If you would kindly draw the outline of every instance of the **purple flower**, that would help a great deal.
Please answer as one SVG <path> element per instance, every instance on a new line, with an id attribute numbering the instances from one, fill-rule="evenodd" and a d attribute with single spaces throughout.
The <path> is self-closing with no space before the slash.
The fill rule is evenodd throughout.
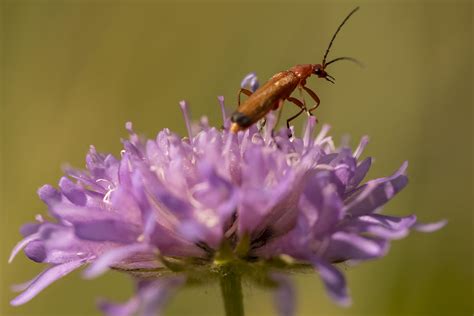
<path id="1" fill-rule="evenodd" d="M 50 220 L 37 215 L 37 221 L 22 227 L 23 240 L 14 248 L 10 261 L 22 249 L 32 261 L 50 264 L 47 269 L 31 281 L 17 287 L 22 293 L 10 302 L 15 306 L 27 302 L 54 281 L 85 265 L 84 277 L 91 278 L 113 269 L 134 275 L 137 285 L 137 295 L 124 304 L 101 302 L 100 307 L 107 315 L 154 315 L 161 310 L 170 295 L 184 284 L 216 281 L 232 275 L 244 278 L 274 290 L 279 315 L 293 315 L 295 298 L 287 273 L 313 268 L 320 276 L 330 296 L 339 304 L 346 305 L 350 303 L 344 276 L 335 264 L 348 261 L 357 262 L 381 257 L 387 253 L 390 240 L 405 237 L 411 229 L 433 231 L 443 226 L 444 222 L 426 225 L 418 224 L 414 215 L 395 217 L 380 214 L 382 206 L 407 185 L 406 162 L 390 176 L 363 182 L 371 164 L 371 158 L 359 159 L 368 140 L 365 136 L 354 151 L 346 147 L 336 147 L 328 134 L 329 126 L 323 126 L 316 137 L 312 136 L 316 125 L 314 117 L 309 117 L 302 137 L 288 137 L 286 129 L 274 131 L 275 117 L 271 114 L 266 117 L 266 125 L 259 129 L 254 126 L 235 135 L 229 131 L 229 122 L 224 113 L 225 124 L 222 130 L 210 127 L 204 118 L 198 126 L 192 126 L 187 116 L 186 104 L 181 102 L 189 135 L 184 139 L 165 128 L 155 139 L 143 140 L 133 130 L 130 122 L 126 126 L 131 138 L 124 140 L 120 158 L 98 152 L 92 146 L 86 158 L 86 170 L 66 169 L 66 176 L 60 179 L 58 189 L 47 184 L 37 192 L 48 207 Z M 223 109 L 223 98 L 218 98 Z"/>
<path id="2" fill-rule="evenodd" d="M 251 90 L 249 91 L 255 92 L 259 87 L 259 83 L 257 75 L 253 72 L 251 72 L 245 76 L 241 82 L 241 88 L 245 88 L 247 87 Z"/>

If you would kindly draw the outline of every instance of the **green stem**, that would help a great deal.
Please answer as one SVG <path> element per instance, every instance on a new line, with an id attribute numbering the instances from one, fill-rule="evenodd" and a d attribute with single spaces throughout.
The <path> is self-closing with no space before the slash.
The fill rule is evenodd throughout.
<path id="1" fill-rule="evenodd" d="M 243 299 L 242 293 L 241 278 L 240 274 L 236 270 L 232 265 L 228 264 L 222 267 L 222 272 L 220 280 L 220 284 L 222 296 L 224 301 L 225 313 L 226 316 L 244 316 Z"/>

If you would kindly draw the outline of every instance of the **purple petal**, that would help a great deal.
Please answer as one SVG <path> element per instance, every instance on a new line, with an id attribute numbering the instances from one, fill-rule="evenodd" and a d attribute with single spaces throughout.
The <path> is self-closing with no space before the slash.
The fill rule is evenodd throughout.
<path id="1" fill-rule="evenodd" d="M 315 145 L 320 145 L 323 140 L 324 139 L 331 128 L 331 126 L 327 124 L 324 124 L 315 139 L 314 142 Z"/>
<path id="2" fill-rule="evenodd" d="M 162 279 L 158 281 L 151 282 L 143 286 L 139 290 L 139 297 L 141 298 L 142 312 L 141 316 L 155 316 L 160 315 L 163 308 L 170 298 L 183 283 L 186 280 L 182 277 L 174 277 L 172 278 Z"/>
<path id="3" fill-rule="evenodd" d="M 32 234 L 36 233 L 42 224 L 43 223 L 33 222 L 31 223 L 29 223 L 22 225 L 21 229 L 20 227 L 20 232 L 23 237 L 26 237 Z"/>
<path id="4" fill-rule="evenodd" d="M 321 156 L 319 160 L 318 159 L 318 164 L 321 165 L 328 165 L 332 163 L 332 161 L 336 159 L 339 155 L 338 153 L 331 153 Z"/>
<path id="5" fill-rule="evenodd" d="M 265 116 L 265 121 L 266 119 L 265 125 L 262 131 L 263 137 L 265 141 L 266 144 L 270 144 L 274 142 L 273 133 L 275 126 L 278 122 L 277 123 L 277 118 L 273 110 Z"/>
<path id="6" fill-rule="evenodd" d="M 157 256 L 157 252 L 151 252 L 147 253 L 137 253 L 130 257 L 123 259 L 120 263 L 112 265 L 114 268 L 118 268 L 124 270 L 134 270 L 138 273 L 142 273 L 145 275 L 148 273 L 156 277 L 156 273 L 151 270 L 161 269 L 165 267 L 161 261 L 159 261 L 159 257 Z"/>
<path id="7" fill-rule="evenodd" d="M 229 124 L 230 122 L 231 121 L 227 120 L 227 115 L 224 100 L 224 96 L 218 96 L 217 98 L 219 103 L 222 115 L 222 123 L 225 129 L 229 128 Z"/>
<path id="8" fill-rule="evenodd" d="M 302 190 L 302 181 L 295 181 L 295 177 L 287 176 L 286 179 L 282 179 L 275 187 L 262 190 L 252 187 L 246 188 L 241 194 L 240 204 L 238 208 L 240 216 L 238 218 L 239 224 L 238 229 L 241 236 L 247 233 L 261 233 L 266 227 L 270 226 L 276 229 L 275 233 L 281 234 L 286 232 L 289 228 L 293 227 L 296 221 L 298 208 L 296 206 Z"/>
<path id="9" fill-rule="evenodd" d="M 77 180 L 77 183 L 87 187 L 90 192 L 101 194 L 106 194 L 106 187 L 104 186 L 104 182 L 110 183 L 110 181 L 104 178 L 98 179 L 93 178 L 86 172 L 82 170 L 77 170 L 71 167 L 63 168 L 66 175 L 72 178 Z"/>
<path id="10" fill-rule="evenodd" d="M 344 229 L 349 232 L 356 233 L 368 233 L 372 236 L 379 238 L 386 239 L 399 239 L 403 238 L 407 236 L 409 232 L 409 228 L 392 229 L 385 227 L 381 225 L 364 222 L 359 222 L 355 221 L 352 226 L 350 225 L 345 227 Z"/>
<path id="11" fill-rule="evenodd" d="M 252 92 L 254 92 L 258 89 L 259 85 L 258 78 L 254 72 L 251 72 L 245 76 L 241 82 L 241 87 L 244 88 L 245 88 L 249 87 Z"/>
<path id="12" fill-rule="evenodd" d="M 415 224 L 416 220 L 416 216 L 412 215 L 403 217 L 399 217 L 383 215 L 379 214 L 372 214 L 367 216 L 361 216 L 359 219 L 367 222 L 379 224 L 391 229 L 396 230 L 405 229 L 409 228 Z"/>
<path id="13" fill-rule="evenodd" d="M 38 239 L 39 238 L 39 234 L 37 233 L 30 235 L 25 238 L 16 244 L 11 253 L 9 258 L 8 263 L 11 263 L 18 253 L 31 242 Z"/>
<path id="14" fill-rule="evenodd" d="M 114 265 L 127 258 L 137 253 L 144 252 L 148 252 L 153 251 L 152 247 L 146 244 L 140 244 L 134 244 L 125 246 L 118 248 L 113 249 L 108 251 L 103 254 L 90 265 L 84 272 L 84 277 L 89 279 L 94 278 L 102 274 L 108 270 L 110 266 Z"/>
<path id="15" fill-rule="evenodd" d="M 364 150 L 367 145 L 369 141 L 369 137 L 367 136 L 363 136 L 358 146 L 354 152 L 353 156 L 358 159 Z"/>
<path id="16" fill-rule="evenodd" d="M 25 248 L 25 253 L 27 257 L 35 262 L 45 262 L 47 259 L 48 254 L 46 249 L 45 248 L 44 241 L 36 240 L 28 244 Z M 58 253 L 57 249 L 54 253 Z M 61 263 L 63 262 L 58 262 Z"/>
<path id="17" fill-rule="evenodd" d="M 118 176 L 120 185 L 123 186 L 130 187 L 131 185 L 131 174 L 130 167 L 131 163 L 130 158 L 130 154 L 126 152 L 122 155 L 122 159 L 120 162 L 118 172 Z"/>
<path id="18" fill-rule="evenodd" d="M 141 175 L 141 179 L 144 187 L 148 190 L 152 198 L 162 207 L 158 208 L 163 211 L 163 209 L 170 212 L 175 215 L 186 215 L 191 213 L 192 209 L 190 205 L 185 201 L 166 189 L 162 182 L 149 170 L 141 169 L 140 171 Z"/>
<path id="19" fill-rule="evenodd" d="M 129 185 L 121 184 L 118 188 L 114 189 L 111 195 L 110 204 L 113 210 L 122 215 L 124 220 L 128 222 L 136 223 L 137 224 L 142 223 L 142 213 L 140 207 L 139 202 L 134 194 L 134 189 L 133 174 L 131 182 L 132 181 Z"/>
<path id="20" fill-rule="evenodd" d="M 96 207 L 83 207 L 72 205 L 57 204 L 54 208 L 51 209 L 52 213 L 61 218 L 61 219 L 73 224 L 80 223 L 92 223 L 96 221 L 119 221 L 128 222 L 131 224 L 138 224 L 131 221 L 127 214 L 120 213 L 116 211 L 103 209 Z"/>
<path id="21" fill-rule="evenodd" d="M 313 229 L 316 236 L 322 236 L 327 233 L 333 230 L 338 221 L 343 217 L 342 208 L 343 204 L 333 185 L 327 185 L 323 190 L 323 194 L 324 198 L 321 206 L 318 213 L 318 217 Z"/>
<path id="22" fill-rule="evenodd" d="M 323 256 L 330 262 L 336 262 L 345 261 L 350 259 L 363 260 L 384 256 L 388 249 L 388 243 L 383 240 L 372 240 L 368 238 L 365 238 L 355 234 L 350 234 L 342 232 L 338 232 L 332 236 L 328 247 Z"/>
<path id="23" fill-rule="evenodd" d="M 29 285 L 28 289 L 11 301 L 11 305 L 16 306 L 26 303 L 34 297 L 45 288 L 55 281 L 64 276 L 83 265 L 87 260 L 77 260 L 58 265 L 53 266 L 49 268 L 44 271 Z"/>
<path id="24" fill-rule="evenodd" d="M 189 140 L 190 139 L 194 138 L 193 137 L 191 126 L 191 122 L 189 112 L 189 108 L 186 101 L 184 100 L 183 100 L 179 102 L 179 105 L 182 111 L 185 122 L 185 123 L 188 133 Z"/>
<path id="25" fill-rule="evenodd" d="M 274 301 L 277 308 L 277 312 L 279 316 L 291 316 L 295 315 L 296 299 L 295 290 L 293 285 L 290 279 L 286 275 L 274 273 L 271 275 L 271 279 L 277 282 L 277 288 L 274 292 Z"/>
<path id="26" fill-rule="evenodd" d="M 409 234 L 409 230 L 416 222 L 416 216 L 413 215 L 404 217 L 396 217 L 377 214 L 370 215 L 362 216 L 355 219 L 347 219 L 346 223 L 341 223 L 340 228 L 345 231 L 353 233 L 369 233 L 374 236 L 385 239 L 399 239 L 404 237 Z"/>
<path id="27" fill-rule="evenodd" d="M 21 283 L 12 285 L 11 288 L 12 291 L 17 292 L 22 292 L 28 288 L 37 278 L 38 276 L 28 281 Z"/>
<path id="28" fill-rule="evenodd" d="M 74 204 L 80 206 L 85 206 L 87 202 L 87 198 L 85 194 L 83 189 L 78 186 L 69 179 L 65 177 L 62 177 L 59 182 L 59 185 L 63 194 Z"/>
<path id="29" fill-rule="evenodd" d="M 174 277 L 170 278 L 162 278 L 155 281 L 139 281 L 138 286 L 137 294 L 124 304 L 119 304 L 102 301 L 99 303 L 99 307 L 106 315 L 115 316 L 128 316 L 132 315 L 145 316 L 157 316 L 161 315 L 162 310 L 170 298 L 185 281 L 184 277 Z"/>
<path id="30" fill-rule="evenodd" d="M 314 116 L 310 116 L 307 120 L 304 133 L 303 139 L 303 143 L 305 147 L 309 147 L 307 146 L 311 145 L 312 136 L 314 129 L 316 125 L 316 117 Z"/>
<path id="31" fill-rule="evenodd" d="M 179 236 L 175 230 L 166 228 L 162 225 L 157 223 L 154 228 L 154 230 L 150 238 L 150 243 L 156 246 L 163 255 L 168 256 L 181 256 L 202 257 L 206 255 L 206 252 L 202 249 L 196 246 L 195 243 L 185 239 L 181 236 Z"/>
<path id="32" fill-rule="evenodd" d="M 256 145 L 251 145 L 245 152 L 245 162 L 242 166 L 242 183 L 240 187 L 238 211 L 238 232 L 241 236 L 246 233 L 257 234 L 261 233 L 269 228 L 273 230 L 274 236 L 285 233 L 295 225 L 298 213 L 298 201 L 304 187 L 306 176 L 306 171 L 303 166 L 293 169 L 288 169 L 287 157 L 275 157 L 275 151 L 263 151 Z"/>
<path id="33" fill-rule="evenodd" d="M 193 191 L 193 197 L 201 204 L 207 208 L 214 209 L 222 221 L 226 221 L 236 208 L 237 200 L 237 191 L 231 183 L 219 175 L 211 164 L 207 162 L 204 162 L 198 165 L 201 177 L 206 180 L 196 185 L 198 189 Z"/>
<path id="34" fill-rule="evenodd" d="M 372 213 L 379 207 L 383 205 L 391 199 L 394 195 L 400 191 L 407 185 L 408 181 L 407 177 L 404 174 L 407 164 L 405 162 L 396 173 L 390 177 L 373 180 L 369 182 L 359 189 L 359 192 L 350 197 L 346 203 L 345 211 L 353 216 L 359 216 Z"/>
<path id="35" fill-rule="evenodd" d="M 82 207 L 71 205 L 70 206 L 57 204 L 51 211 L 62 219 L 74 225 L 77 236 L 83 239 L 97 241 L 109 241 L 125 243 L 134 242 L 141 232 L 140 226 L 135 223 L 131 214 L 108 211 L 99 208 L 87 207 Z"/>
<path id="36" fill-rule="evenodd" d="M 424 224 L 418 223 L 413 226 L 414 229 L 421 232 L 432 232 L 440 229 L 446 225 L 447 224 L 447 220 L 442 220 L 437 222 Z"/>
<path id="37" fill-rule="evenodd" d="M 41 200 L 42 200 L 50 207 L 51 207 L 60 202 L 61 202 L 62 197 L 60 192 L 50 185 L 44 185 L 38 190 L 38 194 Z"/>
<path id="38" fill-rule="evenodd" d="M 97 304 L 99 308 L 105 315 L 110 316 L 129 316 L 135 314 L 139 308 L 140 303 L 137 297 L 133 297 L 125 303 L 122 304 L 112 303 L 102 299 L 99 300 L 98 304 Z"/>
<path id="39" fill-rule="evenodd" d="M 355 158 L 351 156 L 351 152 L 349 148 L 342 148 L 339 153 L 337 157 L 330 162 L 330 164 L 334 169 L 335 174 L 341 183 L 346 187 L 353 176 L 355 171 L 357 162 Z"/>
<path id="40" fill-rule="evenodd" d="M 130 243 L 135 242 L 140 235 L 142 231 L 140 227 L 124 221 L 118 221 L 108 219 L 110 220 L 101 220 L 85 222 L 78 222 L 74 224 L 76 234 L 79 238 L 94 241 L 106 241 L 122 243 Z"/>
<path id="41" fill-rule="evenodd" d="M 350 180 L 348 186 L 352 188 L 354 188 L 358 186 L 362 181 L 365 177 L 370 168 L 372 162 L 372 158 L 368 157 L 358 164 L 351 179 Z"/>
<path id="42" fill-rule="evenodd" d="M 65 226 L 49 223 L 44 223 L 38 233 L 40 237 L 27 245 L 25 249 L 25 254 L 31 259 L 37 262 L 43 262 L 57 265 L 67 262 L 80 260 L 94 256 L 97 251 L 102 251 L 107 248 L 107 245 L 99 244 L 92 242 L 79 239 L 75 236 L 73 227 L 69 226 Z"/>
<path id="43" fill-rule="evenodd" d="M 165 154 L 161 151 L 156 142 L 156 141 L 152 140 L 148 140 L 146 143 L 146 156 L 151 166 L 152 165 L 159 165 L 163 164 L 163 166 L 166 159 L 166 158 Z"/>
<path id="44" fill-rule="evenodd" d="M 346 282 L 343 274 L 336 268 L 332 265 L 320 259 L 312 257 L 311 261 L 313 265 L 319 274 L 327 290 L 329 295 L 339 304 L 343 306 L 347 306 L 351 304 L 351 300 L 347 293 Z"/>

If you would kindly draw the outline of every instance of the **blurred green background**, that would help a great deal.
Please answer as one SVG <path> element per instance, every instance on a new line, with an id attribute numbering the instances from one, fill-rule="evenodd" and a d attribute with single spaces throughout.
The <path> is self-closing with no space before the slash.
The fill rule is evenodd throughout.
<path id="1" fill-rule="evenodd" d="M 22 254 L 10 265 L 6 264 L 10 250 L 20 238 L 18 228 L 39 213 L 45 213 L 45 207 L 36 196 L 36 189 L 45 183 L 56 184 L 61 175 L 60 166 L 65 162 L 82 167 L 88 146 L 93 143 L 101 151 L 119 154 L 121 137 L 126 137 L 124 122 L 133 121 L 136 130 L 150 137 L 166 126 L 184 135 L 185 128 L 177 102 L 183 98 L 190 102 L 194 119 L 206 114 L 214 125 L 222 124 L 216 96 L 225 95 L 229 109 L 233 109 L 240 80 L 247 72 L 256 71 L 262 82 L 279 71 L 300 63 L 319 63 L 330 38 L 343 17 L 358 4 L 362 8 L 346 25 L 335 42 L 330 57 L 355 56 L 365 63 L 365 69 L 343 61 L 330 67 L 330 73 L 337 78 L 337 85 L 313 78 L 308 81 L 323 101 L 317 114 L 321 123 L 331 123 L 336 140 L 346 133 L 351 134 L 354 143 L 365 133 L 372 137 L 366 154 L 376 158 L 370 177 L 384 176 L 396 169 L 405 160 L 409 160 L 410 185 L 384 210 L 400 215 L 415 212 L 422 221 L 449 219 L 448 227 L 433 234 L 414 233 L 404 240 L 394 242 L 390 254 L 383 259 L 347 269 L 348 280 L 354 303 L 350 309 L 339 308 L 327 297 L 316 275 L 298 276 L 298 315 L 469 315 L 473 313 L 472 212 L 472 171 L 473 1 L 399 1 L 289 2 L 251 1 L 233 2 L 72 1 L 1 1 L 1 163 L 1 315 L 98 315 L 94 305 L 95 297 L 128 298 L 132 288 L 127 276 L 113 273 L 92 281 L 84 281 L 75 273 L 55 283 L 26 305 L 16 308 L 7 305 L 14 296 L 9 287 L 35 276 L 43 267 L 28 261 Z M 170 304 L 166 315 L 221 315 L 223 311 L 218 287 L 183 290 Z M 246 287 L 245 300 L 247 315 L 273 315 L 271 296 L 257 289 Z M 287 105 L 284 116 L 295 110 Z"/>

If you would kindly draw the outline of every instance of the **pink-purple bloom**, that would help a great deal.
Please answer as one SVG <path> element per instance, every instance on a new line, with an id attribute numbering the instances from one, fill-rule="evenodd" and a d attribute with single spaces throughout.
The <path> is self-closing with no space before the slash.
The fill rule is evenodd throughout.
<path id="1" fill-rule="evenodd" d="M 47 269 L 31 281 L 18 287 L 23 292 L 11 301 L 14 306 L 26 303 L 54 281 L 83 266 L 85 278 L 93 278 L 111 269 L 134 275 L 137 285 L 136 295 L 122 305 L 101 301 L 100 308 L 108 315 L 157 315 L 174 291 L 190 282 L 209 282 L 219 279 L 222 265 L 233 264 L 242 277 L 274 290 L 279 315 L 293 315 L 295 296 L 286 272 L 313 269 L 320 275 L 329 295 L 339 304 L 346 305 L 350 303 L 344 276 L 336 264 L 379 258 L 386 254 L 391 240 L 405 237 L 412 228 L 430 232 L 439 228 L 445 223 L 418 225 L 415 215 L 400 217 L 381 215 L 381 207 L 407 185 L 406 162 L 389 177 L 363 181 L 372 163 L 371 157 L 360 159 L 368 140 L 365 136 L 354 151 L 345 146 L 336 147 L 328 133 L 329 127 L 325 124 L 314 138 L 316 124 L 314 116 L 308 118 L 302 137 L 289 137 L 286 129 L 274 130 L 275 118 L 270 113 L 265 125 L 234 134 L 229 131 L 229 121 L 226 116 L 223 129 L 210 127 L 204 118 L 199 125 L 192 126 L 187 117 L 186 103 L 182 102 L 189 135 L 183 138 L 164 128 L 155 139 L 144 140 L 134 132 L 129 122 L 126 127 L 130 135 L 119 157 L 100 153 L 92 146 L 86 158 L 86 170 L 67 169 L 57 188 L 47 184 L 39 189 L 38 194 L 48 207 L 50 220 L 38 215 L 35 222 L 22 227 L 23 240 L 14 248 L 11 259 L 22 249 L 32 261 L 50 264 Z"/>

